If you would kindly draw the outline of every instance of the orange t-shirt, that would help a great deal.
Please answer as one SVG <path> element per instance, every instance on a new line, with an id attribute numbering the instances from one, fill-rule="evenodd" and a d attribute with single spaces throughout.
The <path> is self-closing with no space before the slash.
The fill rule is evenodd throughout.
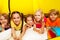
<path id="1" fill-rule="evenodd" d="M 60 26 L 60 18 L 58 18 L 53 22 L 48 18 L 47 17 L 46 26 L 47 27 L 51 26 L 50 27 L 56 26 Z"/>

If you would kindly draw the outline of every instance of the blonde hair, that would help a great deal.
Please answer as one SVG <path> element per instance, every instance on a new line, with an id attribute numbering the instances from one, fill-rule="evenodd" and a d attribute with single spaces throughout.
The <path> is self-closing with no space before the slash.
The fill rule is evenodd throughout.
<path id="1" fill-rule="evenodd" d="M 41 9 L 37 9 L 39 10 L 35 10 L 37 11 L 34 13 L 41 12 L 42 17 L 41 18 L 42 21 L 44 17 L 43 11 Z"/>

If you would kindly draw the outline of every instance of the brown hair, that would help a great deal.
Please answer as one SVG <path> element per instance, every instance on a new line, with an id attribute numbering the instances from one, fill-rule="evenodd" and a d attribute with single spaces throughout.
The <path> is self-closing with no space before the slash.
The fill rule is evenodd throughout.
<path id="1" fill-rule="evenodd" d="M 26 14 L 25 21 L 27 24 L 27 18 L 30 17 L 31 17 L 33 21 L 34 19 L 32 14 L 28 14 L 27 16 Z"/>
<path id="2" fill-rule="evenodd" d="M 9 25 L 9 18 L 8 14 L 4 13 L 0 15 L 0 17 L 3 16 L 6 20 L 7 18 L 8 23 L 6 24 Z"/>
<path id="3" fill-rule="evenodd" d="M 21 17 L 22 17 L 21 13 L 17 11 L 13 11 L 11 15 L 11 19 L 13 16 L 13 14 L 19 14 L 20 16 Z"/>
<path id="4" fill-rule="evenodd" d="M 54 14 L 59 15 L 59 11 L 54 9 L 51 9 L 49 13 L 49 17 L 51 13 Z"/>
<path id="5" fill-rule="evenodd" d="M 2 16 L 6 17 L 4 18 L 8 20 L 9 18 L 7 14 L 5 13 L 3 14 L 1 14 L 0 17 Z"/>

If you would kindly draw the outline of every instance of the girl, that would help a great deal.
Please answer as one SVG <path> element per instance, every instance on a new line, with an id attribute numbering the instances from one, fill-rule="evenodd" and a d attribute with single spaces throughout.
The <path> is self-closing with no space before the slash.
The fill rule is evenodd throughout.
<path id="1" fill-rule="evenodd" d="M 26 24 L 24 25 L 22 31 L 21 36 L 22 40 L 27 40 L 31 38 L 29 37 L 28 37 L 30 32 L 33 25 L 33 16 L 30 14 L 28 14 L 25 19 Z M 30 34 L 30 36 L 31 36 L 31 35 Z"/>
<path id="2" fill-rule="evenodd" d="M 33 29 L 35 25 L 34 26 L 34 21 L 33 16 L 29 14 L 28 16 L 27 14 L 27 17 L 25 19 L 26 24 L 24 25 L 21 36 L 22 38 L 22 40 L 43 40 L 43 39 L 40 34 L 39 34 L 33 30 Z"/>
<path id="3" fill-rule="evenodd" d="M 46 23 L 46 26 L 48 30 L 48 35 L 51 35 L 47 37 L 52 38 L 56 37 L 56 36 L 55 32 L 52 32 L 54 31 L 49 28 L 56 27 L 60 27 L 60 18 L 58 17 L 59 15 L 59 11 L 55 10 L 56 9 L 51 9 L 49 14 L 49 18 L 48 16 Z"/>
<path id="4" fill-rule="evenodd" d="M 8 40 L 11 36 L 11 31 L 8 19 L 9 19 L 7 14 L 1 14 L 0 17 L 1 23 L 1 27 L 0 25 L 1 29 L 0 32 L 1 30 L 0 36 L 0 40 Z"/>
<path id="5" fill-rule="evenodd" d="M 19 40 L 21 29 L 22 22 L 21 18 L 22 20 L 21 16 L 22 18 L 21 13 L 17 12 L 19 11 L 15 11 L 13 12 L 12 13 L 11 18 L 11 22 L 12 32 L 12 36 L 14 39 L 15 40 Z M 13 39 L 12 38 L 12 40 L 13 40 Z"/>
<path id="6" fill-rule="evenodd" d="M 2 28 L 2 32 L 10 28 L 9 21 L 8 22 L 9 19 L 7 14 L 2 14 L 0 17 Z"/>
<path id="7" fill-rule="evenodd" d="M 41 35 L 39 36 L 43 37 L 43 39 L 47 39 L 47 31 L 45 27 L 46 18 L 45 17 L 42 11 L 41 10 L 37 10 L 34 15 L 34 22 L 35 26 L 34 27 L 34 31 L 35 31 Z M 42 38 L 41 38 L 41 39 L 42 39 Z"/>
<path id="8" fill-rule="evenodd" d="M 49 14 L 49 18 L 47 18 L 46 25 L 47 27 L 51 27 L 58 26 L 59 28 L 60 24 L 60 18 L 57 16 L 59 16 L 59 12 L 57 10 L 53 9 L 51 9 Z"/>

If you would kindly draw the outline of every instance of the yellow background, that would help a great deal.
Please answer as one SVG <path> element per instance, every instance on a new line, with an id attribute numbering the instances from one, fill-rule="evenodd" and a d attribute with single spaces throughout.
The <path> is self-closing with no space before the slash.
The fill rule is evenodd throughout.
<path id="1" fill-rule="evenodd" d="M 10 6 L 11 12 L 14 11 L 18 11 L 24 13 L 24 14 L 33 13 L 38 9 L 44 10 L 43 11 L 44 13 L 48 13 L 50 9 L 56 9 L 60 11 L 60 7 L 59 3 L 60 5 L 60 0 L 10 0 L 11 2 L 10 1 Z M 0 13 L 8 13 L 8 0 L 0 0 Z"/>
<path id="2" fill-rule="evenodd" d="M 26 15 L 26 14 L 31 13 L 32 14 L 33 13 L 38 9 L 44 10 L 43 11 L 44 13 L 48 13 L 50 9 L 56 9 L 60 11 L 60 7 L 59 3 L 60 5 L 60 0 L 10 0 L 10 6 L 11 12 L 16 11 L 22 12 L 22 13 Z M 9 13 L 8 8 L 8 0 L 0 0 L 0 13 L 7 13 L 8 14 Z M 56 37 L 58 38 L 54 38 L 51 40 L 59 40 L 60 38 L 60 37 Z"/>

